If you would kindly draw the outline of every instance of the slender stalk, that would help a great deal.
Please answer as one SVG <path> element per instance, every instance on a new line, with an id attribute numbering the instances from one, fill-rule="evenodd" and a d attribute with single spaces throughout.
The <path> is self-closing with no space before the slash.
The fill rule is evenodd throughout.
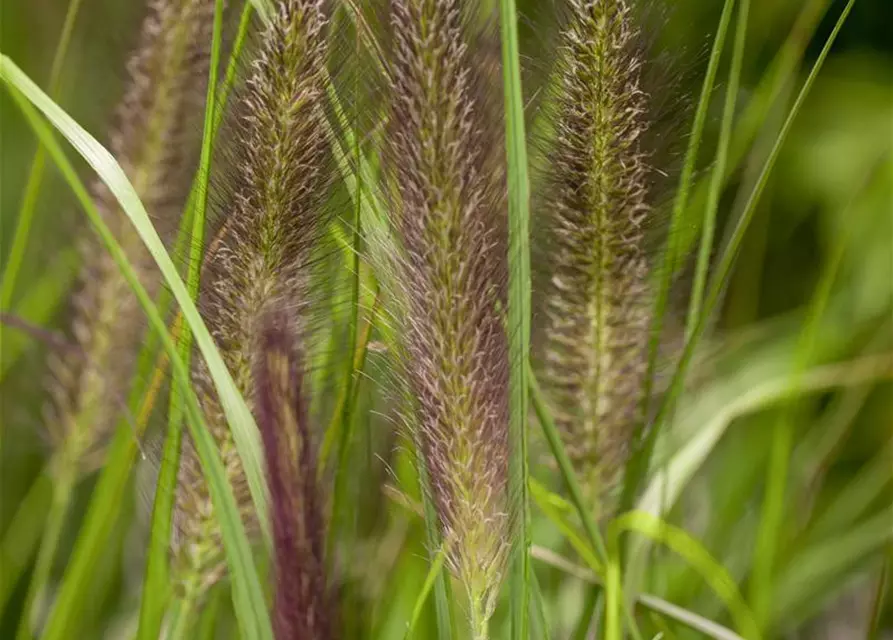
<path id="1" fill-rule="evenodd" d="M 137 638 L 141 640 L 151 640 L 156 637 L 163 621 L 163 611 L 168 594 L 168 543 L 171 531 L 176 475 L 179 463 L 183 433 L 183 399 L 178 389 L 174 388 L 170 393 L 168 430 L 164 446 L 164 456 L 156 488 L 156 497 L 153 509 L 151 546 L 147 561 L 146 573 Z M 218 115 L 224 108 L 216 108 L 218 64 L 221 49 L 224 0 L 215 0 L 205 108 L 204 128 L 198 174 L 192 190 L 195 195 L 191 216 L 192 227 L 187 282 L 187 287 L 192 299 L 197 300 L 200 278 L 211 158 L 216 132 L 221 119 Z M 183 326 L 178 335 L 178 353 L 185 367 L 191 366 L 192 335 L 187 326 Z M 240 53 L 243 40 L 238 36 L 227 72 L 227 82 L 232 82 L 235 67 L 234 62 Z M 243 36 L 242 24 L 246 24 L 251 9 L 245 9 L 240 24 L 239 35 Z M 222 90 L 228 91 L 226 84 Z"/>
<path id="2" fill-rule="evenodd" d="M 197 608 L 197 602 L 194 594 L 188 594 L 181 598 L 178 598 L 170 609 L 168 620 L 168 627 L 167 640 L 185 640 L 190 634 L 193 624 Z"/>
<path id="3" fill-rule="evenodd" d="M 633 458 L 629 467 L 625 485 L 623 502 L 627 507 L 631 505 L 647 472 L 660 428 L 665 422 L 676 398 L 681 392 L 689 366 L 693 357 L 695 348 L 706 328 L 707 322 L 716 308 L 735 262 L 739 249 L 781 150 L 794 122 L 854 4 L 855 0 L 850 0 L 844 8 L 797 97 L 768 156 L 718 263 L 714 273 L 701 315 L 684 347 L 666 394 L 658 407 L 653 426 L 646 435 L 642 445 Z"/>
<path id="4" fill-rule="evenodd" d="M 785 514 L 785 503 L 788 497 L 788 474 L 795 433 L 793 416 L 801 405 L 794 401 L 781 411 L 773 432 L 766 478 L 764 498 L 757 534 L 750 585 L 750 602 L 761 625 L 767 624 L 771 607 L 778 550 L 778 543 Z M 836 278 L 844 257 L 851 226 L 847 225 L 836 239 L 833 252 L 825 267 L 809 306 L 797 346 L 789 380 L 789 395 L 799 397 L 810 360 L 814 354 L 820 323 L 828 305 Z"/>
<path id="5" fill-rule="evenodd" d="M 223 526 L 223 543 L 234 579 L 233 599 L 239 625 L 243 632 L 263 640 L 273 637 L 270 622 L 264 606 L 259 579 L 231 489 L 194 393 L 191 389 L 187 372 L 178 358 L 176 348 L 156 307 L 138 278 L 124 251 L 98 212 L 88 193 L 47 126 L 41 119 L 29 100 L 33 101 L 100 174 L 105 182 L 126 205 L 127 211 L 162 269 L 194 332 L 204 329 L 198 336 L 206 360 L 219 362 L 220 355 L 206 344 L 210 337 L 161 243 L 138 197 L 120 167 L 106 150 L 60 109 L 6 56 L 0 56 L 0 75 L 6 82 L 10 92 L 32 127 L 53 158 L 106 247 L 159 337 L 171 363 L 174 379 L 186 392 L 190 431 L 198 446 L 202 467 L 212 489 L 212 498 Z M 230 410 L 243 414 L 244 401 L 238 393 L 229 394 Z M 54 627 L 55 618 L 51 618 L 45 638 L 53 638 L 68 632 L 66 627 Z M 232 378 L 221 374 L 214 380 L 225 388 L 232 384 Z M 254 420 L 245 407 L 249 424 Z"/>
<path id="6" fill-rule="evenodd" d="M 22 500 L 4 534 L 0 551 L 0 566 L 4 567 L 0 575 L 0 612 L 4 611 L 8 598 L 12 594 L 21 575 L 28 566 L 45 525 L 49 508 L 52 503 L 54 490 L 53 481 L 49 473 L 45 469 L 35 480 Z"/>
<path id="7" fill-rule="evenodd" d="M 512 639 L 525 640 L 529 635 L 530 532 L 530 520 L 528 490 L 528 448 L 527 433 L 531 290 L 529 238 L 529 188 L 524 111 L 520 70 L 520 53 L 518 41 L 518 17 L 515 0 L 500 0 L 500 13 L 503 77 L 506 123 L 505 139 L 509 202 L 509 289 L 508 310 L 510 378 L 510 428 L 509 495 L 516 500 L 512 540 L 511 583 Z"/>

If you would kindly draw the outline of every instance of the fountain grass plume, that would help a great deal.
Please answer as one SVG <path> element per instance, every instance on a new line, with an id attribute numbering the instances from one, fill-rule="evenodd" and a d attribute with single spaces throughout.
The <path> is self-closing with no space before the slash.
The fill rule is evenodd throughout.
<path id="1" fill-rule="evenodd" d="M 317 481 L 317 455 L 309 422 L 308 386 L 304 368 L 305 357 L 292 331 L 288 314 L 273 309 L 262 321 L 255 363 L 256 411 L 266 456 L 274 543 L 274 572 L 275 576 L 274 627 L 277 640 L 296 640 L 307 638 L 322 640 L 333 638 L 334 616 L 326 577 L 324 553 L 325 539 L 322 500 Z"/>
<path id="2" fill-rule="evenodd" d="M 313 249 L 324 231 L 324 203 L 329 177 L 324 115 L 327 18 L 321 0 L 282 0 L 276 3 L 271 23 L 260 38 L 260 50 L 236 107 L 239 119 L 234 139 L 230 141 L 232 162 L 232 194 L 224 205 L 224 220 L 215 249 L 206 263 L 200 299 L 204 318 L 240 391 L 251 406 L 258 393 L 253 368 L 260 345 L 262 322 L 270 309 L 278 309 L 288 317 L 289 331 L 305 337 Z M 186 438 L 178 478 L 173 546 L 178 584 L 184 598 L 200 599 L 225 573 L 225 561 L 207 487 L 191 442 Z M 194 379 L 208 422 L 217 443 L 248 531 L 257 533 L 257 525 L 246 480 L 232 437 L 205 363 L 199 359 L 194 366 Z"/>
<path id="3" fill-rule="evenodd" d="M 541 214 L 548 227 L 547 261 L 550 277 L 544 292 L 543 373 L 556 421 L 591 504 L 598 505 L 603 513 L 611 512 L 612 495 L 621 478 L 639 411 L 649 332 L 648 266 L 645 253 L 643 228 L 649 216 L 648 191 L 649 173 L 642 141 L 647 127 L 647 97 L 640 86 L 642 63 L 632 11 L 626 0 L 570 0 L 561 36 L 555 88 L 555 139 L 548 156 L 548 184 Z"/>
<path id="4" fill-rule="evenodd" d="M 501 141 L 502 122 L 490 114 L 486 94 L 495 86 L 481 81 L 490 76 L 476 62 L 469 45 L 468 6 L 457 0 L 393 0 L 390 6 L 391 50 L 389 87 L 391 108 L 386 135 L 386 171 L 392 223 L 402 246 L 395 268 L 403 308 L 399 313 L 407 394 L 413 399 L 407 420 L 427 470 L 433 501 L 449 552 L 447 562 L 467 591 L 473 637 L 486 637 L 509 546 L 509 497 L 507 493 L 508 425 L 508 352 L 504 323 L 506 268 L 505 182 Z"/>

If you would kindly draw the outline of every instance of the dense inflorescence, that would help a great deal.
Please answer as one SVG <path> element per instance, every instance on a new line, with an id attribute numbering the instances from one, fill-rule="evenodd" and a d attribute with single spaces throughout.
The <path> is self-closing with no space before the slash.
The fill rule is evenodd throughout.
<path id="1" fill-rule="evenodd" d="M 640 87 L 641 62 L 630 8 L 625 0 L 571 0 L 562 34 L 556 93 L 556 140 L 548 158 L 549 186 L 542 213 L 549 227 L 547 257 L 550 280 L 544 293 L 545 316 L 543 374 L 549 389 L 553 412 L 591 503 L 610 512 L 612 490 L 619 484 L 639 410 L 649 329 L 648 268 L 643 245 L 643 227 L 649 214 L 646 157 L 641 145 L 646 123 L 646 96 Z"/>
<path id="2" fill-rule="evenodd" d="M 389 61 L 391 108 L 387 133 L 388 174 L 393 224 L 403 248 L 396 267 L 405 309 L 401 312 L 406 383 L 412 399 L 408 420 L 425 464 L 451 567 L 467 589 L 475 637 L 484 635 L 500 580 L 508 544 L 509 504 L 507 493 L 508 420 L 508 354 L 504 323 L 506 267 L 506 228 L 503 159 L 500 145 L 501 121 L 489 117 L 484 93 L 493 87 L 479 82 L 481 74 L 468 48 L 469 35 L 463 24 L 464 3 L 454 0 L 394 0 L 390 13 L 393 55 Z"/>
<path id="3" fill-rule="evenodd" d="M 272 311 L 263 319 L 254 372 L 256 385 L 256 410 L 266 456 L 274 543 L 274 569 L 276 580 L 274 607 L 274 626 L 277 640 L 297 640 L 305 638 L 324 640 L 333 637 L 332 605 L 326 578 L 324 552 L 325 530 L 320 493 L 317 481 L 317 455 L 309 422 L 308 393 L 301 350 L 290 331 L 288 314 Z"/>
<path id="4" fill-rule="evenodd" d="M 239 105 L 240 121 L 233 145 L 233 189 L 214 251 L 207 256 L 201 296 L 203 316 L 239 389 L 250 405 L 257 392 L 252 368 L 259 348 L 261 322 L 270 309 L 278 309 L 289 318 L 289 331 L 303 344 L 306 339 L 311 253 L 323 227 L 322 214 L 328 179 L 323 105 L 326 52 L 325 27 L 327 20 L 321 0 L 281 0 L 266 32 Z M 205 481 L 191 442 L 185 441 L 178 481 L 174 551 L 182 588 L 196 598 L 221 577 L 226 569 L 219 533 Z M 246 479 L 236 448 L 205 363 L 199 360 L 194 367 L 194 381 L 248 530 L 257 530 Z"/>

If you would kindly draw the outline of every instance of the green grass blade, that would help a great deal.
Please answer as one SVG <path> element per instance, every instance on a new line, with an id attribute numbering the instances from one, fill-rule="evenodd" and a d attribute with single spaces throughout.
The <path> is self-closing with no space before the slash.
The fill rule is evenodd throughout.
<path id="1" fill-rule="evenodd" d="M 417 467 L 422 496 L 426 536 L 429 553 L 433 554 L 435 549 L 441 549 L 443 545 L 440 532 L 439 521 L 430 493 L 427 469 L 423 456 L 418 456 Z M 453 636 L 452 631 L 451 589 L 446 571 L 439 571 L 434 574 L 436 578 L 434 586 L 435 594 L 435 603 L 436 625 L 439 640 L 451 640 Z"/>
<path id="2" fill-rule="evenodd" d="M 728 161 L 721 183 L 725 185 L 735 171 L 741 166 L 759 133 L 772 120 L 769 116 L 783 90 L 790 85 L 802 59 L 805 50 L 821 20 L 829 8 L 830 0 L 806 0 L 787 38 L 749 98 L 734 126 Z M 702 211 L 706 207 L 710 185 L 713 179 L 712 169 L 697 186 L 689 199 L 689 211 L 675 241 L 675 250 L 669 262 L 677 267 L 672 276 L 678 275 L 683 259 L 689 252 L 697 237 L 700 219 L 689 213 Z"/>
<path id="3" fill-rule="evenodd" d="M 724 568 L 709 554 L 705 548 L 685 531 L 644 512 L 629 512 L 613 520 L 608 529 L 608 544 L 611 560 L 608 567 L 606 591 L 607 595 L 606 615 L 608 622 L 607 640 L 619 640 L 619 608 L 623 597 L 621 591 L 619 553 L 619 537 L 622 532 L 635 531 L 666 546 L 681 557 L 700 574 L 707 584 L 726 606 L 742 636 L 750 640 L 757 640 L 762 637 L 754 615 L 748 607 L 735 582 Z"/>
<path id="4" fill-rule="evenodd" d="M 17 278 L 27 246 L 45 168 L 45 152 L 42 147 L 38 147 L 30 169 L 17 219 L 16 225 L 0 285 L 0 310 L 8 310 L 11 304 Z M 73 30 L 82 0 L 70 0 L 53 59 L 49 79 L 49 93 L 54 99 L 58 99 L 62 68 L 66 58 Z"/>
<path id="5" fill-rule="evenodd" d="M 157 309 L 140 283 L 126 256 L 97 211 L 83 185 L 48 128 L 39 118 L 25 97 L 32 98 L 91 163 L 119 199 L 124 208 L 131 211 L 131 219 L 147 227 L 142 230 L 148 238 L 147 245 L 160 251 L 167 262 L 159 260 L 163 269 L 169 267 L 168 281 L 182 307 L 191 300 L 177 292 L 185 289 L 135 193 L 120 168 L 106 151 L 41 92 L 5 55 L 0 60 L 0 71 L 13 96 L 66 179 L 143 308 L 170 358 L 175 380 L 184 392 L 188 411 L 188 424 L 192 432 L 203 470 L 207 477 L 213 503 L 220 521 L 225 550 L 234 585 L 233 597 L 237 620 L 244 636 L 263 640 L 272 639 L 272 630 L 258 574 L 251 556 L 251 549 L 219 455 L 190 386 L 189 375 L 179 358 L 175 346 Z M 205 328 L 192 304 L 196 322 L 191 323 L 193 330 Z M 53 621 L 51 617 L 45 637 L 53 637 Z M 184 314 L 189 322 L 189 309 L 184 308 Z M 211 342 L 210 350 L 220 358 Z"/>
<path id="6" fill-rule="evenodd" d="M 721 297 L 748 227 L 792 125 L 813 85 L 836 38 L 851 10 L 855 0 L 849 0 L 813 66 L 784 123 L 766 161 L 718 263 L 701 315 L 685 345 L 667 391 L 658 409 L 654 424 L 645 437 L 630 463 L 624 489 L 623 504 L 631 504 L 647 472 L 658 434 L 676 398 L 680 393 L 696 347 Z"/>
<path id="7" fill-rule="evenodd" d="M 586 505 L 581 488 L 556 426 L 545 402 L 544 398 L 532 371 L 529 371 L 531 401 L 543 432 L 570 495 L 573 504 L 583 524 L 593 550 L 599 554 L 602 564 L 607 560 L 607 552 L 605 544 Z"/>
<path id="8" fill-rule="evenodd" d="M 447 550 L 444 544 L 442 545 L 430 566 L 421 590 L 414 604 L 411 618 L 407 626 L 406 636 L 407 640 L 414 637 L 415 627 L 422 613 L 426 600 L 438 577 L 441 573 L 447 556 Z"/>
<path id="9" fill-rule="evenodd" d="M 77 481 L 77 469 L 73 461 L 65 458 L 58 460 L 58 468 L 53 476 L 52 496 L 43 529 L 41 533 L 36 562 L 31 577 L 21 615 L 16 636 L 17 640 L 30 640 L 34 628 L 38 621 L 41 605 L 46 596 L 46 589 L 67 518 L 72 495 Z"/>
<path id="10" fill-rule="evenodd" d="M 639 605 L 676 621 L 714 640 L 744 640 L 740 635 L 725 627 L 692 611 L 681 607 L 659 597 L 646 593 L 640 593 L 636 595 L 636 600 Z M 602 579 L 594 573 L 551 551 L 534 546 L 533 554 L 536 559 L 577 578 L 597 586 L 602 584 Z"/>
<path id="11" fill-rule="evenodd" d="M 686 323 L 686 337 L 690 336 L 700 315 L 713 245 L 719 202 L 725 177 L 740 82 L 741 71 L 743 64 L 750 4 L 750 0 L 739 0 L 739 7 L 734 46 L 720 128 L 719 140 L 710 179 L 708 197 L 702 225 L 702 232 Z"/>
<path id="12" fill-rule="evenodd" d="M 270 24 L 272 16 L 275 11 L 270 0 L 248 0 L 253 6 L 265 24 Z"/>
<path id="13" fill-rule="evenodd" d="M 637 504 L 637 510 L 659 515 L 664 505 L 671 508 L 727 429 L 738 418 L 791 399 L 794 394 L 817 393 L 844 386 L 856 386 L 893 377 L 889 353 L 876 356 L 867 356 L 851 361 L 816 367 L 804 373 L 796 390 L 791 388 L 788 372 L 772 377 L 753 387 L 735 399 L 728 402 L 698 431 L 697 435 L 684 445 L 654 477 Z"/>
<path id="14" fill-rule="evenodd" d="M 266 543 L 270 546 L 270 538 L 267 496 L 263 459 L 257 428 L 252 415 L 237 388 L 212 338 L 138 196 L 121 168 L 108 151 L 47 96 L 8 58 L 8 57 L 0 57 L 0 71 L 7 83 L 21 91 L 69 141 L 102 178 L 134 225 L 142 240 L 160 269 L 167 285 L 171 290 L 207 364 L 242 461 L 252 498 Z"/>
<path id="15" fill-rule="evenodd" d="M 157 482 L 153 507 L 150 540 L 137 635 L 138 640 L 152 640 L 159 637 L 169 594 L 169 560 L 168 553 L 172 531 L 172 516 L 175 500 L 176 478 L 180 460 L 184 413 L 182 396 L 175 387 L 171 390 L 168 414 L 169 418 L 162 460 Z M 216 130 L 219 122 L 218 113 L 223 111 L 223 104 L 216 106 L 217 76 L 220 56 L 224 7 L 222 0 L 216 0 L 213 27 L 200 166 L 193 191 L 196 195 L 190 216 L 184 216 L 184 222 L 191 217 L 190 251 L 188 267 L 187 286 L 192 300 L 196 301 L 199 288 L 211 159 Z M 179 323 L 178 352 L 185 369 L 190 369 L 192 339 L 188 328 Z M 237 37 L 228 71 L 235 68 L 233 62 L 237 60 L 243 39 Z M 247 23 L 248 11 L 243 11 L 243 18 L 240 24 L 239 37 L 243 34 L 242 25 Z"/>
<path id="16" fill-rule="evenodd" d="M 769 462 L 767 469 L 764 499 L 757 536 L 753 570 L 750 583 L 750 600 L 761 622 L 765 621 L 772 599 L 773 579 L 780 531 L 785 515 L 785 503 L 788 492 L 788 469 L 794 442 L 794 421 L 791 415 L 794 409 L 782 411 L 773 431 Z M 803 376 L 814 351 L 820 323 L 830 300 L 833 285 L 842 262 L 847 244 L 847 233 L 843 232 L 837 238 L 835 251 L 827 264 L 812 299 L 798 343 L 789 382 L 791 394 L 796 397 L 801 386 Z"/>
<path id="17" fill-rule="evenodd" d="M 773 625 L 780 626 L 798 621 L 811 610 L 820 609 L 823 603 L 816 600 L 822 596 L 829 597 L 828 589 L 835 586 L 842 588 L 846 586 L 846 576 L 851 573 L 860 561 L 874 554 L 880 553 L 893 542 L 893 509 L 889 506 L 873 517 L 824 543 L 804 549 L 780 573 L 775 584 L 775 596 L 771 604 L 771 620 Z"/>
<path id="18" fill-rule="evenodd" d="M 509 291 L 508 314 L 510 375 L 510 439 L 509 492 L 518 507 L 514 517 L 510 577 L 513 640 L 526 640 L 529 634 L 530 537 L 529 532 L 527 419 L 528 415 L 528 373 L 531 293 L 529 237 L 529 185 L 523 98 L 522 94 L 518 37 L 518 18 L 515 0 L 500 0 L 500 17 L 506 126 L 506 153 L 509 208 Z"/>

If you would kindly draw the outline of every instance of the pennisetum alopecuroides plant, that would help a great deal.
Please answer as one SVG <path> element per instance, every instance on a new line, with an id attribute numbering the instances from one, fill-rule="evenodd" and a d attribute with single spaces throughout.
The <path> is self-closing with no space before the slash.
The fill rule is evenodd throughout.
<path id="1" fill-rule="evenodd" d="M 311 252 L 324 228 L 323 205 L 329 178 L 326 171 L 328 143 L 324 126 L 325 68 L 327 48 L 324 28 L 328 22 L 321 0 L 280 0 L 260 41 L 260 51 L 236 108 L 239 120 L 232 145 L 233 169 L 232 197 L 227 200 L 221 229 L 206 259 L 200 300 L 205 320 L 238 387 L 250 405 L 259 397 L 254 364 L 265 359 L 263 323 L 273 308 L 285 324 L 277 328 L 307 345 L 307 312 L 310 296 Z M 226 564 L 220 542 L 220 532 L 200 465 L 190 440 L 185 439 L 175 499 L 174 574 L 181 597 L 188 607 L 198 606 L 208 589 L 225 575 Z M 247 479 L 206 365 L 200 360 L 194 366 L 194 383 L 218 448 L 248 531 L 257 530 Z M 286 508 L 274 503 L 272 512 Z"/>
<path id="2" fill-rule="evenodd" d="M 644 226 L 651 210 L 648 201 L 648 168 L 642 142 L 647 125 L 647 97 L 640 86 L 641 60 L 631 8 L 626 0 L 569 0 L 562 30 L 554 94 L 555 139 L 548 153 L 547 186 L 540 213 L 548 230 L 546 257 L 549 279 L 543 293 L 544 323 L 541 348 L 543 377 L 549 391 L 553 413 L 591 508 L 598 508 L 603 515 L 612 511 L 612 494 L 621 479 L 633 432 L 638 419 L 649 333 L 648 267 L 644 245 Z"/>
<path id="3" fill-rule="evenodd" d="M 393 52 L 389 64 L 390 113 L 386 133 L 386 171 L 392 223 L 402 246 L 395 262 L 399 292 L 405 382 L 410 399 L 407 420 L 427 472 L 433 504 L 439 520 L 449 566 L 466 591 L 473 638 L 486 638 L 509 546 L 509 497 L 507 493 L 508 423 L 508 358 L 505 328 L 506 238 L 505 192 L 500 119 L 489 111 L 483 72 L 469 48 L 471 27 L 466 22 L 470 7 L 460 0 L 395 0 L 389 5 Z"/>

